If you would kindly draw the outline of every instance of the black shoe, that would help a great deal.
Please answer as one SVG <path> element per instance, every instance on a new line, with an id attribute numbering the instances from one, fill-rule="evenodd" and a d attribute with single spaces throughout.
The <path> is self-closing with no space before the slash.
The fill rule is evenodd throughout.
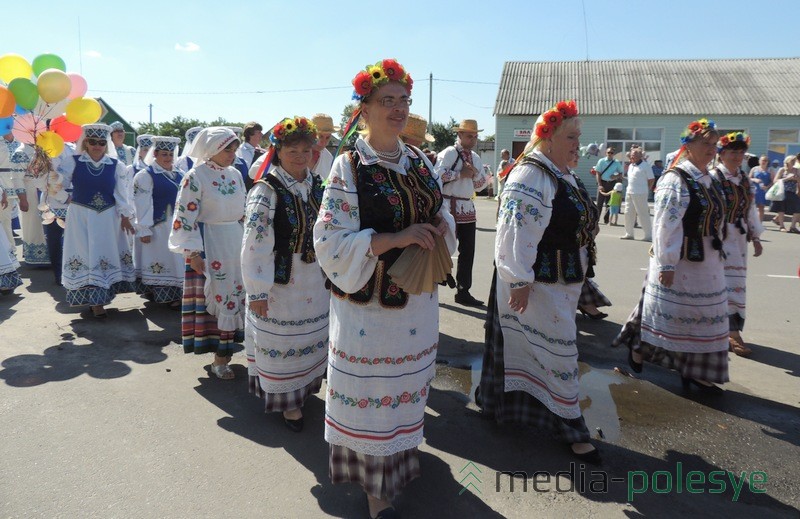
<path id="1" fill-rule="evenodd" d="M 580 454 L 575 452 L 570 446 L 570 450 L 573 456 L 582 462 L 594 465 L 602 465 L 602 459 L 597 448 L 585 453 Z"/>
<path id="2" fill-rule="evenodd" d="M 449 288 L 454 289 L 457 285 L 455 279 L 449 274 L 447 274 L 447 276 L 446 281 L 442 285 L 446 284 Z"/>
<path id="3" fill-rule="evenodd" d="M 593 320 L 601 320 L 609 316 L 608 314 L 603 312 L 598 311 L 598 312 L 594 314 L 590 313 L 580 306 L 577 307 L 578 311 L 585 317 L 587 317 Z"/>
<path id="4" fill-rule="evenodd" d="M 637 373 L 642 373 L 643 365 L 642 363 L 638 363 L 634 361 L 633 356 L 633 349 L 629 347 L 628 363 L 632 370 Z"/>
<path id="5" fill-rule="evenodd" d="M 304 417 L 300 417 L 299 419 L 293 420 L 288 419 L 284 417 L 284 422 L 287 427 L 293 432 L 298 433 L 303 430 L 304 422 Z"/>
<path id="6" fill-rule="evenodd" d="M 483 302 L 475 298 L 467 291 L 461 291 L 456 294 L 454 299 L 456 303 L 466 306 L 477 307 L 483 306 Z"/>
<path id="7" fill-rule="evenodd" d="M 701 383 L 694 379 L 690 378 L 681 377 L 683 389 L 687 391 L 693 386 L 699 390 L 703 393 L 715 395 L 719 395 L 724 393 L 723 389 L 713 384 L 709 386 Z"/>

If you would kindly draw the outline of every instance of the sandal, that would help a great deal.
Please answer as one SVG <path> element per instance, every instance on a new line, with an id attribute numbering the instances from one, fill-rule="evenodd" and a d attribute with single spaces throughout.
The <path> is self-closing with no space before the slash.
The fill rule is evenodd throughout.
<path id="1" fill-rule="evenodd" d="M 105 318 L 107 317 L 107 313 L 105 309 L 102 305 L 97 305 L 99 306 L 92 306 L 91 309 L 93 316 L 94 317 L 100 319 Z"/>
<path id="2" fill-rule="evenodd" d="M 235 374 L 229 365 L 225 364 L 213 364 L 212 362 L 210 370 L 217 378 L 224 380 L 230 380 L 235 378 Z"/>
<path id="3" fill-rule="evenodd" d="M 794 227 L 793 227 L 788 230 L 788 233 L 799 234 L 800 234 L 800 230 Z"/>
<path id="4" fill-rule="evenodd" d="M 747 357 L 752 354 L 752 350 L 740 341 L 733 337 L 729 337 L 729 351 L 734 353 L 738 356 L 743 357 Z"/>

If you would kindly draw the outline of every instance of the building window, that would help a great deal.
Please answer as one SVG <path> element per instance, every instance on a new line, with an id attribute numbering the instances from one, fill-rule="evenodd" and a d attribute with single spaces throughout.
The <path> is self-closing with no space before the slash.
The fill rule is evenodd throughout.
<path id="1" fill-rule="evenodd" d="M 769 140 L 767 148 L 767 154 L 770 162 L 777 159 L 782 167 L 785 156 L 796 155 L 800 152 L 800 130 L 796 129 L 782 129 L 778 130 L 769 130 Z"/>
<path id="2" fill-rule="evenodd" d="M 615 148 L 616 152 L 615 158 L 625 163 L 627 158 L 625 154 L 634 144 L 642 147 L 650 163 L 652 163 L 657 160 L 663 160 L 664 154 L 662 147 L 663 137 L 663 128 L 607 128 L 606 135 L 606 142 L 608 146 Z"/>

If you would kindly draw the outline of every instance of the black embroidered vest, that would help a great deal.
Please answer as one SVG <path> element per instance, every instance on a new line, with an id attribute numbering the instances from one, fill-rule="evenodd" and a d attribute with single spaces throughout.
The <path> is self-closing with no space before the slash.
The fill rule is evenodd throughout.
<path id="1" fill-rule="evenodd" d="M 750 183 L 748 177 L 739 172 L 740 178 L 740 183 L 738 185 L 729 180 L 721 170 L 716 167 L 715 175 L 721 186 L 725 197 L 726 207 L 726 221 L 735 225 L 741 234 L 746 234 L 745 224 L 752 201 L 751 198 Z"/>
<path id="2" fill-rule="evenodd" d="M 581 263 L 580 250 L 584 246 L 588 247 L 589 261 L 586 277 L 594 277 L 593 267 L 596 259 L 596 251 L 594 235 L 598 222 L 598 211 L 580 179 L 575 175 L 577 188 L 553 171 L 543 162 L 533 157 L 527 156 L 521 160 L 520 164 L 531 163 L 555 181 L 557 189 L 552 205 L 552 216 L 538 246 L 536 260 L 533 266 L 536 281 L 549 284 L 556 283 L 561 279 L 565 284 L 582 283 L 584 279 L 584 269 Z"/>
<path id="3" fill-rule="evenodd" d="M 274 283 L 284 285 L 288 284 L 292 274 L 292 254 L 301 254 L 301 260 L 305 263 L 312 263 L 316 261 L 316 256 L 313 244 L 313 227 L 316 220 L 323 194 L 322 180 L 318 177 L 313 176 L 312 186 L 306 203 L 302 198 L 291 193 L 275 175 L 269 174 L 257 182 L 266 182 L 276 191 L 277 201 L 273 223 L 275 235 L 275 262 Z"/>
<path id="4" fill-rule="evenodd" d="M 348 156 L 356 183 L 359 205 L 360 229 L 372 228 L 378 233 L 393 233 L 401 231 L 413 224 L 430 222 L 438 212 L 442 203 L 442 194 L 437 182 L 419 156 L 409 157 L 410 167 L 405 176 L 376 164 L 361 164 L 359 154 L 350 150 Z M 369 304 L 376 290 L 381 306 L 387 308 L 404 308 L 409 296 L 394 283 L 386 273 L 404 250 L 396 248 L 381 254 L 375 271 L 365 286 L 349 295 L 331 283 L 331 291 L 334 296 L 362 305 Z"/>
<path id="5" fill-rule="evenodd" d="M 692 262 L 702 262 L 705 258 L 705 253 L 703 245 L 703 236 L 712 236 L 712 249 L 722 251 L 722 242 L 720 236 L 720 231 L 723 227 L 725 215 L 725 202 L 720 183 L 711 175 L 712 185 L 707 188 L 695 180 L 692 175 L 679 167 L 675 167 L 674 171 L 679 174 L 687 186 L 690 196 L 689 204 L 682 220 L 684 239 L 681 251 L 681 257 Z"/>

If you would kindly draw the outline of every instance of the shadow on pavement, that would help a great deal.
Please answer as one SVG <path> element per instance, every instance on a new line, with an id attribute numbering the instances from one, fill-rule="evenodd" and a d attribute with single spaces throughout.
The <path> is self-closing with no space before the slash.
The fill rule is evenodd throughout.
<path id="1" fill-rule="evenodd" d="M 42 354 L 24 354 L 7 358 L 0 365 L 0 378 L 8 385 L 16 387 L 28 387 L 71 379 L 86 374 L 94 378 L 107 379 L 123 377 L 130 373 L 131 369 L 124 361 L 129 361 L 141 364 L 152 364 L 166 360 L 167 356 L 161 349 L 174 341 L 180 341 L 180 319 L 174 311 L 164 310 L 171 318 L 169 324 L 159 331 L 149 331 L 148 318 L 157 315 L 157 312 L 148 312 L 147 316 L 139 309 L 120 311 L 112 307 L 107 310 L 108 318 L 101 320 L 94 319 L 88 310 L 83 311 L 80 318 L 74 319 L 61 335 L 61 342 L 44 350 Z M 89 341 L 89 344 L 74 344 L 78 338 Z"/>
<path id="2" fill-rule="evenodd" d="M 753 354 L 747 358 L 748 360 L 768 365 L 785 370 L 787 374 L 800 378 L 800 355 L 775 349 L 755 343 L 747 342 L 747 345 L 753 350 Z"/>

